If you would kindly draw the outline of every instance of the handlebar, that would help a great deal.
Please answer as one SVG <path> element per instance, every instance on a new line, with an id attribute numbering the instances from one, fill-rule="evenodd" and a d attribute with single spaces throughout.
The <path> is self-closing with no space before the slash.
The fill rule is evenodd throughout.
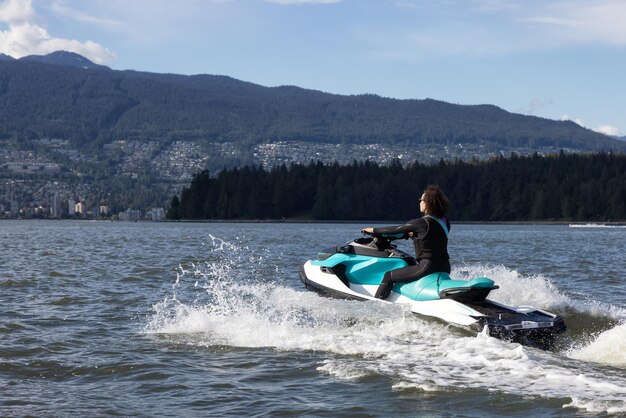
<path id="1" fill-rule="evenodd" d="M 396 248 L 390 243 L 399 238 L 389 236 L 385 236 L 371 232 L 366 232 L 365 230 L 361 230 L 361 233 L 371 238 L 371 245 L 381 250 Z"/>

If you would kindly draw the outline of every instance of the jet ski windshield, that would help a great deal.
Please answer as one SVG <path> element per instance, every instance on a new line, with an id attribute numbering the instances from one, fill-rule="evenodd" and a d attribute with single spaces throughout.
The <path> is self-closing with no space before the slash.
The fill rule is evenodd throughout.
<path id="1" fill-rule="evenodd" d="M 392 240 L 388 238 L 378 237 L 362 237 L 354 240 L 353 242 L 357 244 L 374 248 L 381 250 L 388 249 L 392 249 L 396 247 L 390 244 Z"/>
<path id="2" fill-rule="evenodd" d="M 402 251 L 397 249 L 396 245 L 390 244 L 395 238 L 381 237 L 365 237 L 359 238 L 343 246 L 338 248 L 338 253 L 362 255 L 366 256 L 387 258 L 392 257 L 407 259 L 408 264 L 414 264 L 412 257 Z"/>
<path id="3" fill-rule="evenodd" d="M 414 258 L 402 251 L 398 250 L 396 246 L 391 244 L 394 238 L 372 237 L 360 237 L 344 245 L 339 245 L 335 247 L 324 250 L 318 253 L 317 260 L 326 260 L 334 254 L 343 254 L 360 255 L 374 257 L 390 258 L 392 257 L 405 259 L 408 265 L 416 264 Z"/>

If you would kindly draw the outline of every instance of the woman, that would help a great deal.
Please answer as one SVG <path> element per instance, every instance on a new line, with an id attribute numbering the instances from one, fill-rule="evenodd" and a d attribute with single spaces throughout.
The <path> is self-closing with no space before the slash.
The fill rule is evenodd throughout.
<path id="1" fill-rule="evenodd" d="M 385 299 L 389 296 L 395 283 L 406 283 L 414 281 L 434 272 L 450 272 L 449 256 L 447 251 L 448 235 L 450 224 L 446 217 L 448 213 L 448 199 L 439 187 L 435 185 L 429 185 L 423 193 L 420 199 L 419 210 L 426 216 L 411 220 L 402 225 L 389 227 L 375 228 L 369 227 L 362 229 L 364 233 L 389 237 L 390 236 L 407 239 L 412 238 L 414 245 L 417 264 L 389 271 L 384 276 L 382 282 L 375 295 L 376 298 Z"/>

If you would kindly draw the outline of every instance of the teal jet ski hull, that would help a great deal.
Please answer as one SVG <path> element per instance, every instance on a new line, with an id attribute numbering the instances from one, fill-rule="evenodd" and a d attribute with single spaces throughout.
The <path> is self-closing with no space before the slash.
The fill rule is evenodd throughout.
<path id="1" fill-rule="evenodd" d="M 436 272 L 409 283 L 395 284 L 391 294 L 384 302 L 409 304 L 412 312 L 420 315 L 438 318 L 451 324 L 481 332 L 486 326 L 491 336 L 544 349 L 553 349 L 558 336 L 566 329 L 564 321 L 560 316 L 530 306 L 509 307 L 487 299 L 490 292 L 499 288 L 491 278 L 479 277 L 468 280 L 454 280 L 447 272 Z M 375 300 L 374 295 L 386 272 L 416 263 L 414 259 L 387 242 L 382 244 L 371 238 L 361 238 L 344 245 L 319 253 L 317 259 L 307 261 L 300 267 L 300 278 L 307 289 L 332 297 L 361 300 Z"/>

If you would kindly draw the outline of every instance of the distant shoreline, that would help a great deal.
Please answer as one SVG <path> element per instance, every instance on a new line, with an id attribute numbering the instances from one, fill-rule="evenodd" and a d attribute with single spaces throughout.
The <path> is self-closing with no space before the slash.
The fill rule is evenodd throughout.
<path id="1" fill-rule="evenodd" d="M 403 224 L 406 220 L 367 220 L 362 221 L 356 220 L 292 220 L 288 219 L 282 220 L 273 220 L 268 220 L 165 220 L 162 222 L 174 223 L 178 222 L 183 223 L 240 223 L 244 224 L 259 223 L 274 223 L 297 224 L 361 224 L 365 225 L 378 224 Z M 575 225 L 581 226 L 592 225 L 617 226 L 626 226 L 626 221 L 610 222 L 586 221 L 492 221 L 456 221 L 452 220 L 452 224 L 463 225 L 482 225 L 486 224 L 497 225 Z"/>
<path id="2" fill-rule="evenodd" d="M 127 221 L 104 219 L 28 219 L 0 218 L 0 221 L 70 221 L 93 222 L 134 223 L 207 223 L 224 224 L 229 223 L 238 224 L 348 224 L 375 225 L 395 225 L 404 223 L 407 220 L 316 220 L 294 219 L 234 219 L 230 220 L 226 219 L 190 220 L 169 220 L 153 221 L 147 220 Z M 456 221 L 452 220 L 452 224 L 461 225 L 570 225 L 582 227 L 587 226 L 626 226 L 626 221 L 605 222 L 601 221 L 551 221 L 547 220 L 543 221 L 539 220 L 531 221 Z"/>

